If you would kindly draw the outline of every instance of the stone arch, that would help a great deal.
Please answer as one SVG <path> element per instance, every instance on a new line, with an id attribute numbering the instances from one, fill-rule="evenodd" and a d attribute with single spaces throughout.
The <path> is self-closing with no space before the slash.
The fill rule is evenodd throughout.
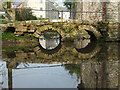
<path id="1" fill-rule="evenodd" d="M 97 29 L 94 27 L 90 25 L 79 25 L 78 29 L 79 29 L 78 31 L 79 31 L 87 35 L 87 33 L 89 34 L 90 36 L 95 36 L 96 37 L 96 39 L 99 39 L 101 35 L 99 31 L 97 31 Z M 88 32 L 86 33 L 86 32 Z"/>
<path id="2" fill-rule="evenodd" d="M 46 30 L 51 29 L 52 29 L 57 31 L 61 36 L 62 38 L 64 35 L 64 33 L 62 29 L 54 27 L 51 25 L 43 25 L 45 26 L 38 27 L 36 31 L 35 31 L 33 35 L 37 38 L 40 38 L 38 37 L 42 34 L 40 33 Z"/>

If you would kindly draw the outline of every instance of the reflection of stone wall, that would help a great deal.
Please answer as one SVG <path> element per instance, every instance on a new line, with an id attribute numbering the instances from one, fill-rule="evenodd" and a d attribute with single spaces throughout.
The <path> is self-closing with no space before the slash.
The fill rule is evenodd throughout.
<path id="1" fill-rule="evenodd" d="M 114 41 L 117 40 L 115 41 L 120 40 L 120 35 L 119 37 L 120 31 L 120 23 L 109 23 L 108 28 L 108 36 L 107 40 L 110 41 Z"/>
<path id="2" fill-rule="evenodd" d="M 118 70 L 119 72 L 118 65 L 119 67 L 118 62 L 119 61 L 109 61 L 105 62 L 92 62 L 82 63 L 82 64 L 81 68 L 82 66 L 81 74 L 82 80 L 85 88 L 117 88 L 119 83 L 118 82 L 119 78 L 119 74 Z"/>
<path id="3" fill-rule="evenodd" d="M 119 89 L 120 87 L 120 47 L 118 47 L 118 53 L 119 51 L 118 55 L 119 65 L 119 81 L 118 79 L 119 85 Z M 120 46 L 120 43 L 117 45 Z"/>
<path id="4" fill-rule="evenodd" d="M 111 44 L 108 48 L 109 49 L 104 50 L 104 52 L 100 52 L 102 53 L 98 55 L 100 55 L 99 60 L 98 62 L 93 62 L 95 59 L 91 59 L 94 60 L 92 61 L 83 62 L 81 65 L 81 78 L 84 85 L 84 88 L 117 88 L 119 84 L 119 77 L 120 79 L 119 75 L 120 77 L 119 73 L 120 75 L 119 71 L 119 67 L 118 52 L 118 46 L 115 42 L 115 44 Z"/>

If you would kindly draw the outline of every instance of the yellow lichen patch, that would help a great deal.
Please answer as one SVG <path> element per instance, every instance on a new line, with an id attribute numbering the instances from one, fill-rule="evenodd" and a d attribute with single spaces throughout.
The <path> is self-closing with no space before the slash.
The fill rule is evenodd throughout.
<path id="1" fill-rule="evenodd" d="M 36 32 L 33 34 L 34 37 L 39 38 L 40 35 Z"/>

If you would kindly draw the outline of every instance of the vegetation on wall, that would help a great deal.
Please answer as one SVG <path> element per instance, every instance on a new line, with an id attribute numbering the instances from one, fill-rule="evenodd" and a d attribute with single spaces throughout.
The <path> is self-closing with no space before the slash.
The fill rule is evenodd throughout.
<path id="1" fill-rule="evenodd" d="M 17 37 L 19 36 L 15 36 L 15 34 L 10 32 L 3 32 L 2 35 L 2 39 L 5 40 L 35 40 L 35 38 L 33 37 L 28 37 L 27 35 L 21 36 Z"/>

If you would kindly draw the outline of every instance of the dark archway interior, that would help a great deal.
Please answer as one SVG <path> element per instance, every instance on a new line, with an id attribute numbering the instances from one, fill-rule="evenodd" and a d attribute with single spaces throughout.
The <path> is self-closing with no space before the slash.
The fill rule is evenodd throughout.
<path id="1" fill-rule="evenodd" d="M 95 42 L 97 39 L 93 32 L 88 30 L 84 30 L 87 31 L 90 36 L 90 38 L 91 42 Z"/>
<path id="2" fill-rule="evenodd" d="M 15 32 L 15 28 L 13 27 L 8 27 L 5 32 L 9 32 L 14 33 Z"/>

